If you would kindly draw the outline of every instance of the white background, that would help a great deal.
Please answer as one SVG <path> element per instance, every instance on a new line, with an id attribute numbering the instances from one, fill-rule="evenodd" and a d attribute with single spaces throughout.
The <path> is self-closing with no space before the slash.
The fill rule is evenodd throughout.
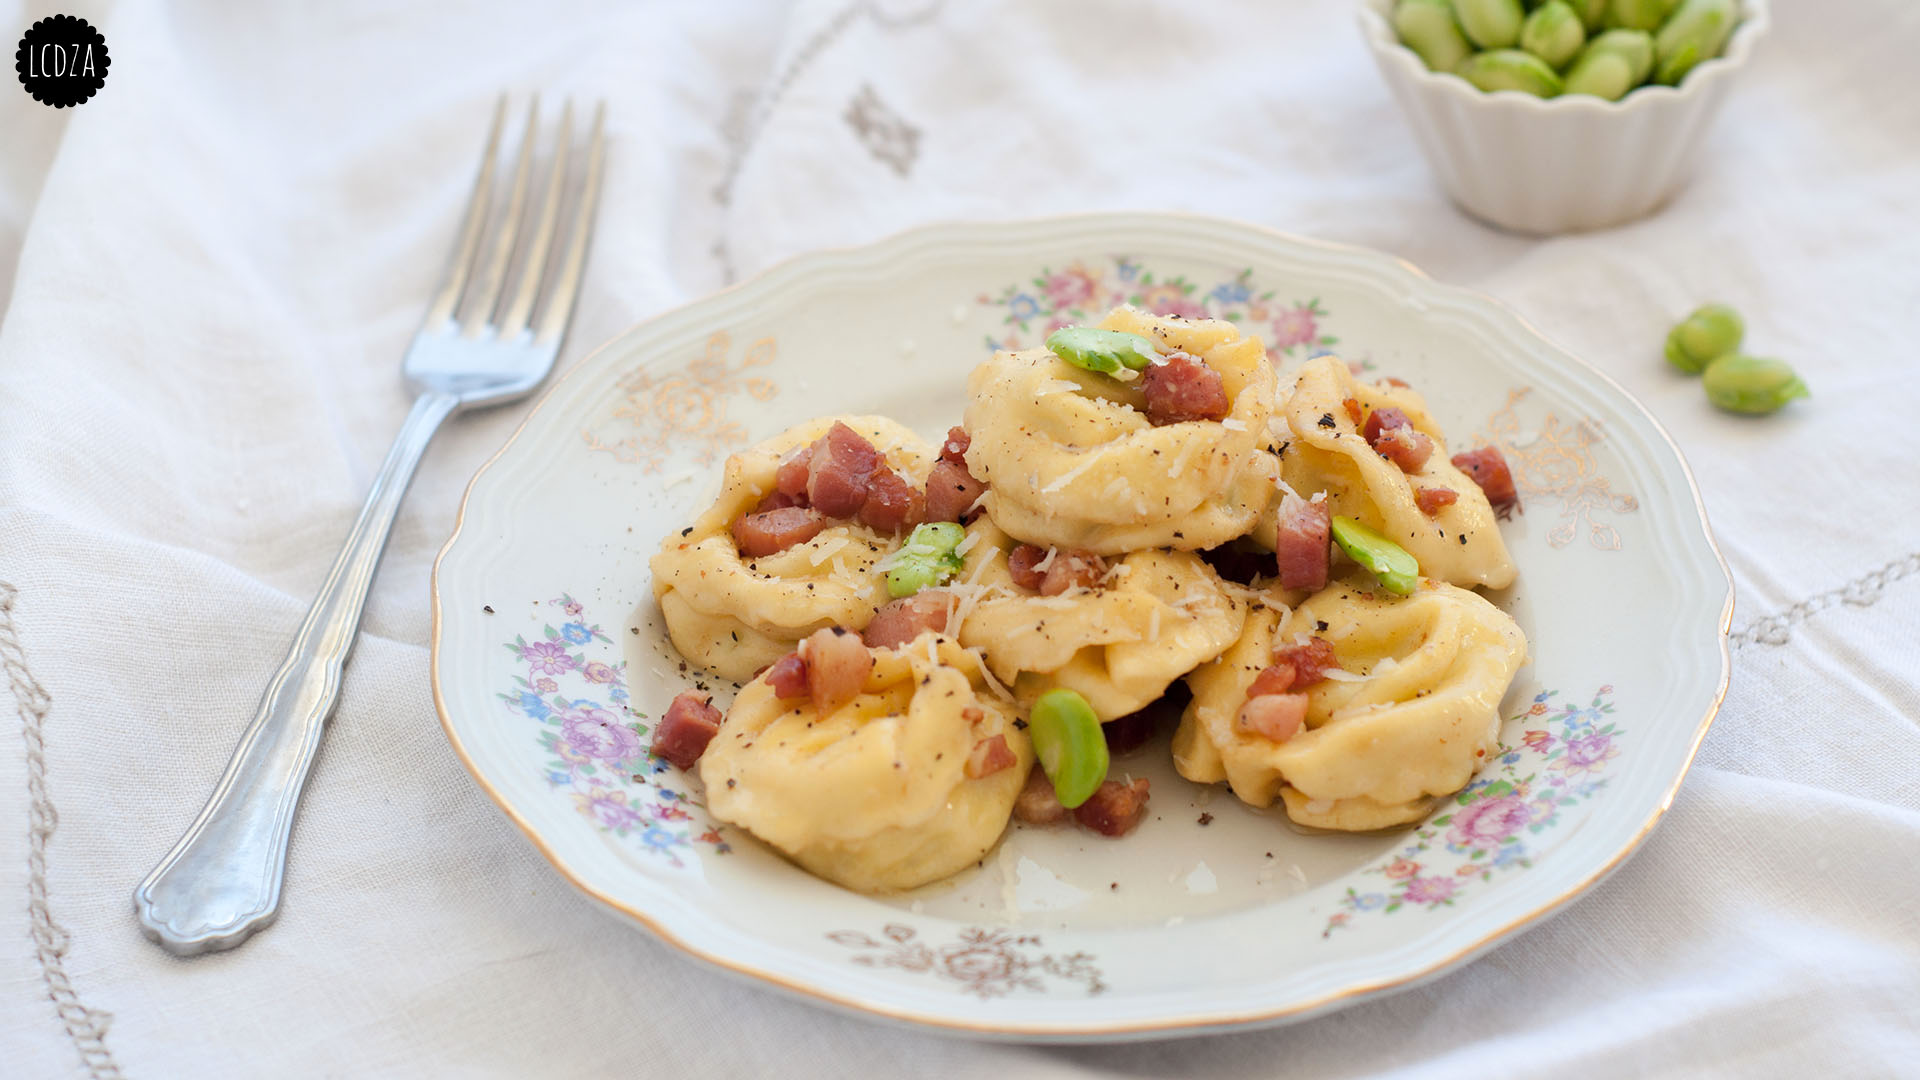
<path id="1" fill-rule="evenodd" d="M 18 590 L 0 635 L 20 713 L 0 727 L 0 1048 L 8 1075 L 1266 1076 L 1897 1075 L 1920 1061 L 1920 375 L 1919 9 L 1898 0 L 1775 0 L 1775 29 L 1728 103 L 1696 182 L 1660 216 L 1606 233 L 1541 241 L 1498 233 L 1461 216 L 1437 193 L 1341 2 L 1064 3 L 889 0 L 774 3 L 626 4 L 0 4 L 5 41 L 55 9 L 90 19 L 114 58 L 105 89 L 83 108 L 55 112 L 0 86 L 0 581 Z M 1380 248 L 1505 302 L 1635 392 L 1674 434 L 1695 470 L 1738 587 L 1733 689 L 1671 814 L 1630 864 L 1561 916 L 1433 984 L 1283 1030 L 1126 1047 L 1043 1049 L 966 1043 L 830 1014 L 700 969 L 570 890 L 470 782 L 435 724 L 426 681 L 427 575 L 466 480 L 518 421 L 521 408 L 460 420 L 436 441 L 400 521 L 297 829 L 280 923 L 236 953 L 176 962 L 138 936 L 127 895 L 198 809 L 335 550 L 405 409 L 397 365 L 448 244 L 492 101 L 501 89 L 608 99 L 613 139 L 596 247 L 565 363 L 627 325 L 799 251 L 866 241 L 916 223 L 1105 208 L 1190 209 Z M 1796 362 L 1815 396 L 1766 421 L 1721 415 L 1658 358 L 1666 327 L 1707 298 L 1744 310 L 1752 348 Z M 37 780 L 58 814 L 42 880 L 55 929 L 30 925 L 30 789 Z M 910 154 L 860 137 L 845 115 L 862 88 L 916 134 Z M 45 735 L 45 771 L 29 770 L 27 730 Z"/>

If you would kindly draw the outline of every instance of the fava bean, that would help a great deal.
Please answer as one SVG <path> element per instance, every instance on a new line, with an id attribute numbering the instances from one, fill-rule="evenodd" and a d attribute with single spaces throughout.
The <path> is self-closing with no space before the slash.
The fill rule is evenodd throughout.
<path id="1" fill-rule="evenodd" d="M 1331 522 L 1332 540 L 1354 561 L 1371 572 L 1389 592 L 1404 596 L 1412 593 L 1418 584 L 1419 566 L 1414 556 L 1379 532 L 1352 518 L 1334 515 Z"/>
<path id="2" fill-rule="evenodd" d="M 1471 55 L 1455 69 L 1456 73 L 1483 91 L 1516 90 L 1544 98 L 1556 97 L 1563 88 L 1563 82 L 1553 69 L 1538 57 L 1519 49 L 1497 49 Z"/>
<path id="3" fill-rule="evenodd" d="M 1720 54 L 1737 21 L 1735 0 L 1685 0 L 1655 35 L 1656 66 L 1654 70 L 1654 80 L 1665 85 L 1678 85 L 1695 66 Z"/>
<path id="4" fill-rule="evenodd" d="M 1619 29 L 1606 31 L 1592 38 L 1565 77 L 1564 92 L 1587 94 L 1616 101 L 1645 81 L 1654 63 L 1653 36 L 1644 31 Z"/>
<path id="5" fill-rule="evenodd" d="M 1737 311 L 1724 304 L 1709 304 L 1698 308 L 1669 332 L 1665 347 L 1665 357 L 1672 366 L 1686 374 L 1699 374 L 1715 359 L 1738 349 L 1744 336 L 1744 323 Z"/>
<path id="6" fill-rule="evenodd" d="M 1472 47 L 1460 30 L 1450 0 L 1400 0 L 1393 12 L 1392 24 L 1399 39 L 1419 56 L 1430 70 L 1443 73 L 1451 71 L 1472 52 Z"/>
<path id="7" fill-rule="evenodd" d="M 1061 807 L 1074 809 L 1086 802 L 1105 780 L 1110 761 L 1108 748 L 1098 716 L 1083 696 L 1070 689 L 1056 688 L 1040 695 L 1031 708 L 1028 718 L 1029 733 L 1038 762 L 1053 786 Z"/>
<path id="8" fill-rule="evenodd" d="M 896 599 L 912 595 L 922 590 L 942 583 L 963 568 L 964 561 L 955 550 L 965 537 L 965 529 L 952 521 L 922 524 L 915 527 L 888 572 L 886 580 L 889 595 Z"/>
<path id="9" fill-rule="evenodd" d="M 1470 40 L 1482 49 L 1508 49 L 1517 43 L 1524 17 L 1520 0 L 1455 0 L 1454 9 L 1461 27 Z"/>
<path id="10" fill-rule="evenodd" d="M 1526 17 L 1519 39 L 1520 48 L 1537 57 L 1556 70 L 1564 69 L 1581 52 L 1586 40 L 1585 30 L 1580 18 L 1564 0 L 1549 0 Z"/>
<path id="11" fill-rule="evenodd" d="M 1158 357 L 1157 351 L 1148 339 L 1140 335 L 1127 332 L 1089 327 L 1070 327 L 1056 331 L 1046 339 L 1046 348 L 1068 363 L 1086 370 L 1107 374 L 1142 370 Z"/>
<path id="12" fill-rule="evenodd" d="M 1651 32 L 1658 29 L 1677 5 L 1678 0 L 1610 0 L 1604 22 L 1609 28 L 1630 29 Z"/>
<path id="13" fill-rule="evenodd" d="M 1707 366 L 1702 381 L 1709 400 L 1719 408 L 1748 415 L 1763 415 L 1777 411 L 1793 399 L 1810 397 L 1809 389 L 1791 366 L 1778 359 L 1730 353 L 1714 360 Z"/>

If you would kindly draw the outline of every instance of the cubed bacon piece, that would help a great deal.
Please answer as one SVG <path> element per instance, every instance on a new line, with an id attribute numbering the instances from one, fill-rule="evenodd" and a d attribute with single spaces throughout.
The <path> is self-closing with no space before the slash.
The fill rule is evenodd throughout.
<path id="1" fill-rule="evenodd" d="M 1220 421 L 1230 413 L 1230 402 L 1220 375 L 1201 361 L 1183 353 L 1175 353 L 1159 361 L 1153 362 L 1143 371 L 1139 384 L 1145 398 L 1145 412 L 1151 424 L 1158 426 L 1190 421 Z"/>
<path id="2" fill-rule="evenodd" d="M 734 521 L 731 530 L 737 548 L 743 557 L 757 558 L 775 554 L 795 545 L 811 540 L 831 523 L 814 509 L 795 507 L 786 507 L 745 515 Z"/>
<path id="3" fill-rule="evenodd" d="M 710 704 L 710 695 L 696 690 L 685 690 L 676 696 L 654 729 L 651 745 L 652 753 L 681 769 L 692 769 L 718 730 L 722 719 L 722 713 Z"/>
<path id="4" fill-rule="evenodd" d="M 991 737 L 977 741 L 964 765 L 964 774 L 971 779 L 977 779 L 994 774 L 1017 764 L 1018 759 L 1013 750 L 1009 747 L 1003 734 L 996 734 Z"/>
<path id="5" fill-rule="evenodd" d="M 1081 825 L 1110 837 L 1122 836 L 1134 829 L 1143 817 L 1148 797 L 1149 782 L 1145 777 L 1134 779 L 1130 785 L 1114 780 L 1105 781 L 1087 801 L 1074 810 L 1075 817 Z"/>
<path id="6" fill-rule="evenodd" d="M 1432 454 L 1434 444 L 1428 436 L 1404 424 L 1387 430 L 1370 443 L 1376 452 L 1399 467 L 1404 473 L 1415 473 L 1423 466 Z"/>
<path id="7" fill-rule="evenodd" d="M 909 643 L 926 632 L 944 632 L 951 596 L 946 590 L 926 589 L 910 596 L 889 602 L 878 610 L 860 635 L 868 648 L 898 648 Z"/>
<path id="8" fill-rule="evenodd" d="M 1077 587 L 1092 588 L 1104 578 L 1108 569 L 1106 561 L 1099 556 L 1081 550 L 1057 550 L 1053 562 L 1048 568 L 1039 590 L 1044 596 L 1057 596 Z"/>
<path id="9" fill-rule="evenodd" d="M 902 533 L 920 523 L 924 516 L 924 495 L 884 462 L 870 475 L 868 497 L 857 513 L 857 521 L 880 533 Z"/>
<path id="10" fill-rule="evenodd" d="M 827 434 L 815 441 L 811 448 L 807 488 L 808 504 L 829 517 L 850 519 L 858 512 L 868 497 L 870 479 L 882 457 L 870 442 L 842 422 L 836 422 Z"/>
<path id="11" fill-rule="evenodd" d="M 1257 736 L 1276 742 L 1285 742 L 1297 734 L 1303 725 L 1310 701 L 1306 693 L 1291 693 L 1265 694 L 1249 697 L 1242 706 L 1237 717 L 1237 726 L 1244 733 Z"/>
<path id="12" fill-rule="evenodd" d="M 924 506 L 925 520 L 932 522 L 962 522 L 988 487 L 969 473 L 964 463 L 942 458 L 933 465 L 928 475 Z"/>
<path id="13" fill-rule="evenodd" d="M 769 667 L 764 674 L 765 680 L 775 693 L 776 698 L 789 699 L 806 697 L 809 691 L 807 663 L 795 652 L 786 655 Z"/>
<path id="14" fill-rule="evenodd" d="M 1289 661 L 1281 661 L 1270 665 L 1261 671 L 1249 687 L 1247 694 L 1248 699 L 1264 695 L 1287 693 L 1293 689 L 1297 673 L 1295 666 Z"/>
<path id="15" fill-rule="evenodd" d="M 1047 549 L 1032 544 L 1021 544 L 1013 549 L 1008 555 L 1009 572 L 1014 583 L 1019 587 L 1037 592 L 1045 580 L 1045 571 L 1036 568 L 1047 557 Z"/>
<path id="16" fill-rule="evenodd" d="M 1278 512 L 1275 551 L 1280 588 L 1291 590 L 1317 590 L 1325 587 L 1329 577 L 1331 514 L 1326 501 L 1311 502 L 1290 494 L 1284 496 Z"/>
<path id="17" fill-rule="evenodd" d="M 1060 803 L 1051 782 L 1039 765 L 1035 764 L 1030 771 L 1025 786 L 1016 799 L 1012 816 L 1024 823 L 1042 825 L 1055 823 L 1064 819 L 1068 812 Z"/>
<path id="18" fill-rule="evenodd" d="M 811 445 L 800 447 L 781 462 L 776 473 L 776 492 L 800 500 L 794 505 L 805 505 L 812 453 Z"/>
<path id="19" fill-rule="evenodd" d="M 1059 595 L 1075 587 L 1093 587 L 1104 577 L 1108 569 L 1104 559 L 1091 553 L 1076 549 L 1048 549 L 1023 543 L 1009 554 L 1009 571 L 1016 585 L 1049 596 Z"/>
<path id="20" fill-rule="evenodd" d="M 950 429 L 942 445 L 939 455 L 940 460 L 965 466 L 964 455 L 970 447 L 970 435 L 964 427 L 957 426 Z"/>
<path id="21" fill-rule="evenodd" d="M 1357 427 L 1363 424 L 1365 416 L 1359 401 L 1351 396 L 1342 400 L 1342 405 L 1348 416 Z"/>
<path id="22" fill-rule="evenodd" d="M 1446 507 L 1456 503 L 1459 494 L 1452 489 L 1441 487 L 1418 487 L 1415 492 L 1415 501 L 1421 512 L 1431 517 Z"/>
<path id="23" fill-rule="evenodd" d="M 1383 434 L 1390 430 L 1401 427 L 1412 427 L 1412 421 L 1402 409 L 1388 406 L 1373 410 L 1367 418 L 1362 431 L 1363 437 L 1371 444 L 1375 444 Z"/>
<path id="24" fill-rule="evenodd" d="M 859 636 L 838 626 L 817 630 L 801 643 L 798 653 L 806 664 L 808 691 L 819 713 L 830 713 L 850 701 L 862 691 L 873 666 L 873 657 Z"/>
<path id="25" fill-rule="evenodd" d="M 1479 486 L 1494 510 L 1504 518 L 1520 503 L 1511 472 L 1499 449 L 1488 446 L 1464 452 L 1453 457 L 1452 464 L 1463 472 Z"/>
<path id="26" fill-rule="evenodd" d="M 1330 641 L 1319 637 L 1311 637 L 1303 644 L 1277 647 L 1273 651 L 1273 665 L 1288 665 L 1295 671 L 1291 684 L 1285 689 L 1298 691 L 1323 681 L 1327 670 L 1343 668 Z"/>

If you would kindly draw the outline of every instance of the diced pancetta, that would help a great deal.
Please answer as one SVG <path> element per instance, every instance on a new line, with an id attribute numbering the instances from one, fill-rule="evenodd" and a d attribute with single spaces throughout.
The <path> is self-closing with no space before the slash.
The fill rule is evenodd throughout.
<path id="1" fill-rule="evenodd" d="M 1149 796 L 1149 781 L 1145 777 L 1135 779 L 1129 784 L 1114 780 L 1105 781 L 1087 801 L 1074 810 L 1074 817 L 1084 826 L 1111 837 L 1118 837 L 1132 831 L 1142 819 Z"/>
<path id="2" fill-rule="evenodd" d="M 980 779 L 1016 765 L 1019 759 L 1007 744 L 1004 734 L 997 733 L 989 738 L 980 740 L 974 746 L 964 766 L 964 774 L 971 779 Z"/>
<path id="3" fill-rule="evenodd" d="M 1494 510 L 1504 519 L 1518 505 L 1519 501 L 1512 474 L 1500 451 L 1490 446 L 1464 452 L 1453 457 L 1452 464 L 1463 472 L 1479 486 Z"/>
<path id="4" fill-rule="evenodd" d="M 1155 426 L 1191 421 L 1220 421 L 1230 413 L 1230 403 L 1221 375 L 1199 360 L 1183 353 L 1175 353 L 1147 366 L 1140 380 L 1147 418 Z"/>
<path id="5" fill-rule="evenodd" d="M 1243 732 L 1278 742 L 1284 742 L 1292 738 L 1302 727 L 1310 703 L 1305 693 L 1267 693 L 1249 697 L 1238 714 L 1237 725 Z"/>
<path id="6" fill-rule="evenodd" d="M 879 609 L 860 635 L 868 648 L 898 648 L 929 632 L 943 632 L 946 628 L 951 596 L 946 590 L 927 589 L 907 597 L 892 601 Z"/>
<path id="7" fill-rule="evenodd" d="M 1283 497 L 1278 513 L 1275 546 L 1280 588 L 1292 590 L 1317 590 L 1326 587 L 1329 576 L 1331 513 L 1326 501 L 1311 502 L 1290 494 Z"/>
<path id="8" fill-rule="evenodd" d="M 654 728 L 651 745 L 653 754 L 684 770 L 694 766 L 719 728 L 722 716 L 719 710 L 711 705 L 709 694 L 696 690 L 686 690 L 677 695 Z"/>
<path id="9" fill-rule="evenodd" d="M 859 636 L 839 627 L 818 629 L 800 644 L 799 655 L 805 661 L 809 695 L 820 713 L 830 713 L 851 700 L 861 692 L 873 667 L 872 655 Z"/>
<path id="10" fill-rule="evenodd" d="M 757 558 L 775 554 L 792 546 L 812 539 L 831 523 L 814 509 L 798 507 L 784 507 L 745 515 L 733 522 L 731 530 L 738 552 L 748 558 Z"/>

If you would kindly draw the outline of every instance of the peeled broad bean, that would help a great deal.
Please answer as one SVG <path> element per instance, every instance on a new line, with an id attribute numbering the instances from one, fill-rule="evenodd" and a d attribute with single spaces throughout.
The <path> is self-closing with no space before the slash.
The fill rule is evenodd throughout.
<path id="1" fill-rule="evenodd" d="M 1686 374 L 1699 374 L 1715 359 L 1738 349 L 1744 336 L 1744 323 L 1737 311 L 1724 304 L 1709 304 L 1698 308 L 1669 332 L 1665 347 L 1665 357 L 1672 366 Z"/>
<path id="2" fill-rule="evenodd" d="M 1651 32 L 1658 29 L 1674 9 L 1679 0 L 1609 0 L 1605 23 L 1610 28 L 1630 29 Z"/>
<path id="3" fill-rule="evenodd" d="M 1719 55 L 1737 22 L 1736 0 L 1685 0 L 1659 30 L 1654 39 L 1656 61 L 1654 80 L 1665 85 L 1678 85 L 1696 65 Z"/>
<path id="4" fill-rule="evenodd" d="M 922 523 L 914 528 L 886 576 L 889 597 L 902 598 L 942 583 L 960 570 L 965 562 L 955 551 L 965 537 L 964 527 L 952 522 Z"/>
<path id="5" fill-rule="evenodd" d="M 1151 341 L 1142 336 L 1128 332 L 1090 327 L 1068 327 L 1054 332 L 1046 340 L 1047 349 L 1068 363 L 1086 370 L 1108 374 L 1144 370 L 1158 355 Z M 1129 374 L 1123 377 L 1129 379 L 1135 377 Z"/>
<path id="6" fill-rule="evenodd" d="M 1563 92 L 1587 94 L 1611 100 L 1618 100 L 1645 81 L 1653 66 L 1654 48 L 1652 36 L 1644 31 L 1628 30 L 1609 30 L 1592 38 L 1565 77 Z"/>
<path id="7" fill-rule="evenodd" d="M 1041 694 L 1028 713 L 1028 731 L 1038 763 L 1053 785 L 1060 806 L 1073 810 L 1087 801 L 1104 782 L 1110 765 L 1110 755 L 1098 715 L 1082 695 L 1070 689 L 1057 688 Z"/>
<path id="8" fill-rule="evenodd" d="M 1764 415 L 1777 411 L 1793 399 L 1811 396 L 1807 386 L 1790 365 L 1778 359 L 1730 353 L 1713 360 L 1703 373 L 1702 383 L 1710 402 L 1721 409 L 1748 415 Z"/>
<path id="9" fill-rule="evenodd" d="M 1473 51 L 1457 23 L 1450 0 L 1400 0 L 1393 12 L 1392 25 L 1400 41 L 1417 54 L 1431 71 L 1450 72 Z"/>
<path id="10" fill-rule="evenodd" d="M 1455 69 L 1456 73 L 1483 91 L 1516 90 L 1545 98 L 1556 96 L 1563 89 L 1563 82 L 1555 71 L 1537 56 L 1519 49 L 1497 49 L 1475 54 L 1464 61 Z"/>
<path id="11" fill-rule="evenodd" d="M 1591 34 L 1601 30 L 1604 25 L 1610 0 L 1567 0 L 1580 17 L 1586 31 Z"/>
<path id="12" fill-rule="evenodd" d="M 1419 565 L 1414 556 L 1379 532 L 1353 518 L 1335 515 L 1331 521 L 1332 540 L 1354 561 L 1374 574 L 1383 587 L 1397 595 L 1410 595 L 1418 585 Z"/>
<path id="13" fill-rule="evenodd" d="M 1524 16 L 1520 0 L 1455 0 L 1454 8 L 1460 25 L 1469 39 L 1482 49 L 1508 49 L 1518 42 Z"/>
<path id="14" fill-rule="evenodd" d="M 1549 0 L 1526 17 L 1518 43 L 1522 49 L 1538 57 L 1557 71 L 1565 68 L 1580 52 L 1586 40 L 1585 30 L 1578 15 L 1564 0 Z"/>

